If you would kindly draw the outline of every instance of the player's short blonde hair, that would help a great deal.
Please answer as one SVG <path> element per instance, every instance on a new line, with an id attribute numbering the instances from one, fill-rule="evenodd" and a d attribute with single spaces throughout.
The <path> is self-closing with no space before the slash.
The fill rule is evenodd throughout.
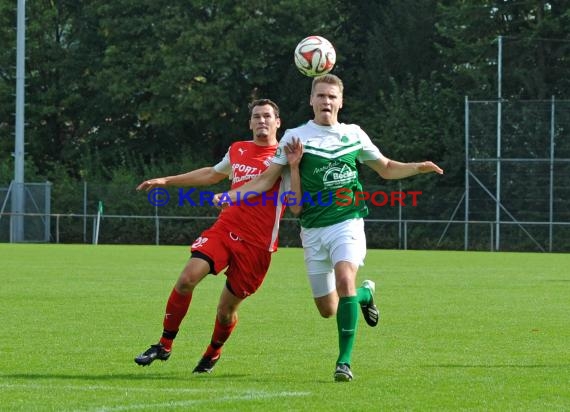
<path id="1" fill-rule="evenodd" d="M 344 88 L 342 80 L 337 76 L 332 74 L 326 74 L 322 76 L 315 77 L 312 82 L 311 95 L 313 95 L 316 85 L 320 83 L 325 83 L 334 85 L 338 86 L 341 95 L 343 94 L 343 90 Z"/>

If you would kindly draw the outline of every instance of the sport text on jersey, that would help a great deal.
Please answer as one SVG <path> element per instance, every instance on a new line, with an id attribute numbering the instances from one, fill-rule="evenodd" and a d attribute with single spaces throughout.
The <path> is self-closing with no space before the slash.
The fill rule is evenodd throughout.
<path id="1" fill-rule="evenodd" d="M 252 179 L 263 172 L 263 170 L 259 168 L 249 165 L 237 163 L 233 163 L 232 166 L 232 182 L 235 184 L 244 181 L 248 181 Z"/>

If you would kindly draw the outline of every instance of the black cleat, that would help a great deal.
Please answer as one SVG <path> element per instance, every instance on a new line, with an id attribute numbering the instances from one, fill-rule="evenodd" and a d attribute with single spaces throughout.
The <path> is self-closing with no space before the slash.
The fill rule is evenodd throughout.
<path id="1" fill-rule="evenodd" d="M 153 345 L 147 350 L 141 354 L 137 356 L 134 360 L 138 365 L 145 366 L 150 365 L 154 360 L 158 359 L 162 361 L 166 361 L 170 356 L 171 352 L 164 349 L 164 346 L 160 343 Z"/>
<path id="2" fill-rule="evenodd" d="M 342 363 L 341 364 L 337 364 L 336 369 L 334 373 L 334 378 L 335 382 L 348 382 L 352 380 L 353 379 L 353 375 L 348 364 Z"/>
<path id="3" fill-rule="evenodd" d="M 380 315 L 379 311 L 377 307 L 374 303 L 375 283 L 370 280 L 366 280 L 362 282 L 362 287 L 369 289 L 371 293 L 372 298 L 368 304 L 361 304 L 361 308 L 364 318 L 366 322 L 369 326 L 373 327 L 377 326 L 379 321 Z"/>
<path id="4" fill-rule="evenodd" d="M 218 357 L 213 358 L 205 356 L 201 358 L 201 359 L 195 368 L 194 367 L 193 373 L 211 373 L 212 370 L 220 358 L 221 355 L 216 356 Z"/>

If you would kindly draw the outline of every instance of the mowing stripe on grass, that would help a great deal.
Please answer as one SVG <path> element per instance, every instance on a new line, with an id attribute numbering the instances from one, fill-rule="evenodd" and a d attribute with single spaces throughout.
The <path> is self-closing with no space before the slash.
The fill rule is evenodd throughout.
<path id="1" fill-rule="evenodd" d="M 260 391 L 251 390 L 242 394 L 238 393 L 233 395 L 217 397 L 213 399 L 192 399 L 180 401 L 174 401 L 155 403 L 136 404 L 125 406 L 100 406 L 89 408 L 82 411 L 86 412 L 91 411 L 101 412 L 124 411 L 174 407 L 182 407 L 200 404 L 217 404 L 225 402 L 240 400 L 254 400 L 309 396 L 312 392 L 300 391 L 282 391 L 278 392 Z M 136 392 L 148 392 L 149 388 L 137 387 L 124 387 L 97 385 L 66 385 L 62 386 L 58 385 L 26 384 L 0 384 L 0 388 L 5 389 L 44 390 L 51 390 L 58 389 L 78 391 L 91 391 L 96 390 L 103 391 Z M 159 388 L 159 392 L 186 393 L 212 393 L 212 389 L 172 388 Z M 224 389 L 224 393 L 227 393 L 227 389 Z"/>
<path id="2" fill-rule="evenodd" d="M 214 405 L 226 402 L 237 401 L 259 400 L 277 398 L 298 397 L 310 395 L 310 392 L 278 392 L 274 393 L 263 391 L 250 391 L 242 395 L 224 396 L 213 399 L 191 400 L 178 401 L 155 403 L 136 404 L 125 406 L 118 406 L 114 407 L 108 406 L 103 406 L 85 410 L 85 411 L 104 412 L 127 411 L 163 408 L 182 407 L 191 406 L 201 404 L 210 404 Z"/>
<path id="3" fill-rule="evenodd" d="M 149 388 L 141 387 L 126 387 L 116 386 L 94 385 L 57 385 L 35 384 L 31 383 L 29 384 L 0 384 L 0 388 L 13 389 L 29 389 L 52 390 L 60 389 L 64 390 L 83 391 L 91 391 L 95 390 L 106 391 L 133 392 L 148 392 Z M 160 392 L 187 393 L 200 393 L 205 392 L 207 390 L 190 388 L 160 388 Z"/>

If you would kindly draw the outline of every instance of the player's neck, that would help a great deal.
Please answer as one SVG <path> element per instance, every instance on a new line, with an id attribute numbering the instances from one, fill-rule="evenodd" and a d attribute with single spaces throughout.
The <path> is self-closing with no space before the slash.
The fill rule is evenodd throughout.
<path id="1" fill-rule="evenodd" d="M 331 127 L 336 125 L 339 123 L 336 119 L 334 120 L 328 121 L 330 120 L 324 121 L 317 120 L 316 118 L 312 120 L 316 125 L 324 127 Z"/>
<path id="2" fill-rule="evenodd" d="M 267 136 L 261 137 L 257 136 L 253 138 L 255 145 L 264 146 L 272 146 L 277 144 L 278 142 L 276 137 L 274 136 Z"/>

